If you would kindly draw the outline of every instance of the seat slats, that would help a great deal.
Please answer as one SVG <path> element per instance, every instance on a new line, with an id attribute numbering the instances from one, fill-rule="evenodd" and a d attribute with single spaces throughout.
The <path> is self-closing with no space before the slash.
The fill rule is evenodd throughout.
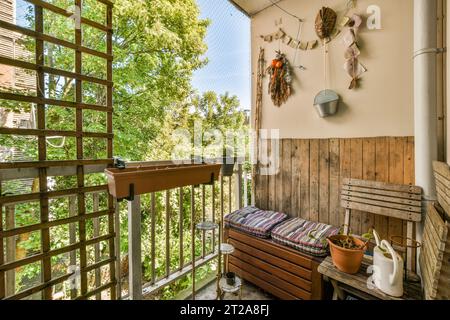
<path id="1" fill-rule="evenodd" d="M 416 186 L 391 184 L 381 182 L 352 179 L 344 179 L 341 194 L 341 204 L 343 208 L 358 210 L 408 221 L 417 222 L 422 220 L 421 188 Z"/>
<path id="2" fill-rule="evenodd" d="M 421 213 L 421 208 L 420 204 L 418 205 L 401 204 L 394 202 L 387 198 L 383 199 L 377 199 L 368 195 L 360 195 L 356 193 L 350 192 L 348 193 L 344 193 L 341 195 L 341 199 L 350 202 L 354 201 L 359 203 L 363 203 L 382 207 L 391 208 L 411 212 L 416 212 Z"/>
<path id="3" fill-rule="evenodd" d="M 405 192 L 390 191 L 379 189 L 368 188 L 351 185 L 343 185 L 342 187 L 342 191 L 351 191 L 365 193 L 373 195 L 388 196 L 395 198 L 403 199 L 414 200 L 420 201 L 422 197 L 421 198 L 421 194 L 417 194 L 413 193 Z"/>
<path id="4" fill-rule="evenodd" d="M 386 207 L 382 207 L 353 201 L 349 201 L 343 200 L 341 202 L 341 206 L 347 209 L 363 211 L 385 216 L 396 218 L 409 221 L 418 222 L 422 221 L 422 217 L 420 213 L 400 210 Z"/>
<path id="5" fill-rule="evenodd" d="M 419 186 L 406 185 L 392 184 L 381 182 L 375 181 L 371 181 L 345 178 L 343 182 L 344 185 L 352 186 L 356 186 L 374 189 L 399 192 L 416 194 L 417 195 L 422 195 L 422 190 Z"/>

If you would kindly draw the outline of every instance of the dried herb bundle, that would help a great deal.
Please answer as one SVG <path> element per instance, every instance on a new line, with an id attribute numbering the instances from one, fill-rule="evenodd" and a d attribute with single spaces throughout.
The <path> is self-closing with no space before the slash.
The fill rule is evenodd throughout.
<path id="1" fill-rule="evenodd" d="M 292 93 L 291 85 L 292 83 L 292 79 L 290 65 L 285 55 L 278 51 L 276 58 L 272 61 L 271 65 L 267 69 L 267 71 L 270 76 L 269 88 L 269 93 L 273 102 L 275 106 L 280 107 L 284 103 L 285 103 Z"/>

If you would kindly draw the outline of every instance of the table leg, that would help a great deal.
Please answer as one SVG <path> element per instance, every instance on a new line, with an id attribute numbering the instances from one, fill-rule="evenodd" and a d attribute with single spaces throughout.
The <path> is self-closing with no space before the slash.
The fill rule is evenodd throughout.
<path id="1" fill-rule="evenodd" d="M 334 280 L 335 279 L 330 279 L 330 281 L 333 287 L 334 291 L 333 290 L 333 295 L 332 299 L 335 300 L 345 300 L 346 296 L 343 290 L 342 291 L 338 284 L 338 281 Z"/>

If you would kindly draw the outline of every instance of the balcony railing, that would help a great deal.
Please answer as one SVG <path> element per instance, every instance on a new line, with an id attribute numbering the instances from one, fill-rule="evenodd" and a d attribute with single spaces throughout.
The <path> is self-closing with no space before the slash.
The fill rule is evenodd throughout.
<path id="1" fill-rule="evenodd" d="M 119 280 L 117 292 L 125 293 L 121 298 L 127 298 L 135 300 L 152 296 L 165 287 L 188 275 L 195 276 L 193 271 L 217 258 L 218 253 L 217 249 L 219 239 L 218 230 L 208 234 L 204 231 L 196 232 L 195 225 L 201 221 L 213 221 L 221 224 L 224 215 L 245 205 L 250 202 L 248 183 L 248 175 L 244 170 L 242 164 L 237 164 L 231 177 L 221 177 L 212 185 L 206 185 L 182 187 L 157 193 L 151 193 L 147 195 L 135 196 L 133 201 L 127 201 L 128 239 L 128 249 L 126 253 L 128 258 L 128 292 L 121 287 L 123 282 Z M 162 268 L 156 266 L 157 235 L 158 217 L 163 220 L 164 243 L 162 248 L 164 259 Z M 115 243 L 118 256 L 117 279 L 123 279 L 123 266 L 119 263 L 124 260 L 119 241 Z M 136 162 L 127 164 L 128 167 L 145 166 L 168 164 L 170 162 Z M 119 230 L 118 239 L 125 230 L 119 228 L 121 204 L 116 204 L 116 230 Z M 148 276 L 142 274 L 143 257 L 150 258 Z M 143 219 L 142 211 L 148 212 L 150 216 Z M 161 202 L 165 205 L 158 211 L 157 207 Z M 171 238 L 174 232 L 177 239 Z M 148 254 L 143 253 L 143 247 Z M 147 223 L 142 222 L 147 219 Z"/>
<path id="2" fill-rule="evenodd" d="M 212 185 L 190 186 L 135 197 L 132 202 L 115 203 L 114 226 L 114 234 L 109 227 L 109 214 L 107 208 L 107 185 L 92 186 L 85 194 L 87 205 L 86 221 L 92 228 L 92 233 L 84 242 L 89 248 L 87 266 L 79 269 L 78 247 L 82 244 L 79 238 L 77 202 L 78 189 L 49 191 L 48 196 L 50 201 L 65 202 L 63 211 L 68 209 L 66 217 L 56 219 L 43 224 L 17 225 L 16 216 L 24 213 L 21 206 L 36 202 L 37 194 L 9 195 L 2 198 L 2 205 L 4 209 L 4 222 L 3 226 L 5 263 L 2 267 L 5 272 L 5 285 L 6 299 L 40 298 L 40 291 L 52 285 L 52 299 L 78 299 L 82 298 L 109 299 L 106 289 L 115 284 L 118 299 L 137 299 L 150 296 L 187 275 L 192 274 L 194 260 L 196 269 L 210 262 L 217 257 L 218 233 L 195 232 L 194 223 L 204 220 L 221 222 L 224 215 L 231 211 L 254 202 L 250 195 L 249 175 L 241 164 L 236 164 L 233 177 L 221 177 Z M 24 267 L 40 259 L 43 254 L 38 247 L 21 255 L 17 251 L 17 243 L 23 243 L 22 235 L 40 231 L 44 227 L 61 229 L 67 239 L 61 244 L 47 254 L 53 259 L 64 255 L 64 266 L 54 274 L 51 282 L 46 284 L 38 280 L 21 289 L 16 286 L 17 273 Z M 17 179 L 37 179 L 38 169 L 4 169 L 0 176 L 0 181 L 13 181 Z M 80 296 L 78 289 L 69 289 L 69 282 L 81 272 L 87 274 L 89 290 L 88 295 Z M 54 167 L 49 170 L 49 175 L 63 178 L 73 176 L 77 168 L 67 167 Z M 102 174 L 107 165 L 85 165 L 84 169 L 86 174 Z M 169 164 L 171 162 L 141 162 L 126 164 L 132 166 Z M 108 241 L 115 236 L 115 255 L 108 252 Z M 115 262 L 116 282 L 111 280 L 108 266 Z M 159 249 L 157 241 L 161 236 L 161 229 L 165 238 L 163 247 Z M 121 241 L 124 237 L 128 237 L 128 248 L 121 247 Z M 146 267 L 143 275 L 143 262 Z"/>

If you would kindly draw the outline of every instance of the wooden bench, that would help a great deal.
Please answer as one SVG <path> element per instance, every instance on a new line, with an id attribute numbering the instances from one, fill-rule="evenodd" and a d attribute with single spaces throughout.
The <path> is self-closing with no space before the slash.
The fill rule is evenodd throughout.
<path id="1" fill-rule="evenodd" d="M 233 229 L 225 228 L 224 233 L 224 240 L 235 247 L 235 251 L 228 259 L 228 270 L 235 273 L 245 280 L 254 284 L 269 293 L 283 300 L 320 300 L 323 296 L 323 287 L 322 276 L 317 270 L 318 266 L 324 260 L 300 252 L 278 244 L 270 240 L 260 239 L 250 235 L 242 233 Z"/>

